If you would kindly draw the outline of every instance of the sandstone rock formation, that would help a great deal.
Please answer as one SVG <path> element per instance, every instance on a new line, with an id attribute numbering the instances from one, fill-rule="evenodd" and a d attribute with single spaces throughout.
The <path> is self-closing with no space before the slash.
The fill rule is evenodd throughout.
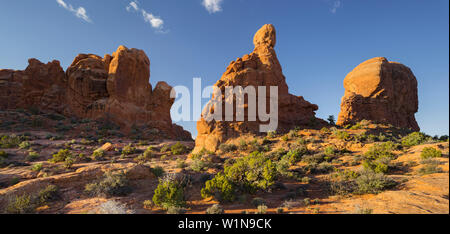
<path id="1" fill-rule="evenodd" d="M 303 97 L 289 94 L 287 85 L 281 67 L 274 49 L 276 42 L 276 32 L 273 25 L 264 25 L 256 34 L 253 41 L 255 47 L 253 52 L 238 59 L 230 64 L 220 80 L 214 85 L 222 91 L 222 98 L 224 105 L 226 101 L 230 102 L 230 100 L 225 100 L 225 87 L 229 86 L 233 87 L 240 86 L 244 88 L 248 86 L 254 86 L 257 92 L 259 86 L 266 86 L 267 93 L 266 97 L 268 105 L 265 109 L 269 110 L 270 86 L 278 86 L 278 110 L 280 114 L 277 119 L 278 123 L 278 127 L 277 131 L 282 132 L 298 126 L 303 127 L 314 125 L 319 126 L 325 122 L 315 117 L 315 112 L 318 108 L 318 106 L 305 101 Z M 224 121 L 206 121 L 203 114 L 197 125 L 198 135 L 196 141 L 195 153 L 203 148 L 213 151 L 217 150 L 217 147 L 231 138 L 239 136 L 246 133 L 255 134 L 260 134 L 259 127 L 262 121 L 248 121 L 248 100 L 246 100 L 244 105 L 245 113 L 245 122 L 234 121 L 230 122 Z M 212 112 L 214 110 L 207 110 L 204 113 Z M 225 110 L 225 106 L 221 109 Z"/>
<path id="2" fill-rule="evenodd" d="M 190 133 L 184 130 L 179 126 L 172 124 L 170 109 L 175 100 L 170 97 L 171 86 L 164 82 L 159 82 L 153 91 L 149 82 L 150 72 L 150 61 L 143 50 L 131 49 L 121 46 L 111 55 L 105 55 L 104 58 L 91 54 L 81 54 L 76 57 L 65 73 L 57 60 L 47 64 L 40 63 L 37 59 L 29 59 L 29 65 L 25 71 L 0 70 L 0 109 L 37 108 L 46 111 L 51 111 L 73 117 L 110 121 L 120 126 L 127 132 L 132 127 L 157 129 L 159 137 L 188 140 L 192 139 Z"/>
<path id="3" fill-rule="evenodd" d="M 60 100 L 65 99 L 65 91 L 64 87 L 65 77 L 64 72 L 58 61 L 53 61 L 47 64 L 44 64 L 35 59 L 29 59 L 29 66 L 23 71 L 19 71 L 0 69 L 0 109 L 35 108 L 43 108 L 51 111 L 60 112 L 65 108 L 65 104 L 56 100 Z"/>
<path id="4" fill-rule="evenodd" d="M 389 62 L 386 58 L 380 57 L 376 57 L 362 63 L 346 76 L 344 82 L 345 94 L 342 99 L 341 108 L 337 123 L 339 125 L 354 124 L 364 119 L 373 121 L 377 123 L 391 124 L 396 127 L 405 128 L 409 128 L 416 131 L 420 130 L 414 115 L 418 110 L 417 80 L 411 70 L 407 67 L 401 64 L 393 62 Z"/>

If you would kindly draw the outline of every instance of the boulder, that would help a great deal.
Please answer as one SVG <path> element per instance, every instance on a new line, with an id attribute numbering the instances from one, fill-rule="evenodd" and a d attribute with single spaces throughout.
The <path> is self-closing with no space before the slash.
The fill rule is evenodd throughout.
<path id="1" fill-rule="evenodd" d="M 337 124 L 343 126 L 349 124 L 354 124 L 362 120 L 369 120 L 376 123 L 387 124 L 401 128 L 408 128 L 416 131 L 420 130 L 414 116 L 418 109 L 418 100 L 417 81 L 412 71 L 406 66 L 399 63 L 389 61 L 385 58 L 381 57 L 377 57 L 366 61 L 361 64 L 348 74 L 344 80 L 345 95 L 342 99 L 341 107 L 341 111 L 338 118 Z"/>

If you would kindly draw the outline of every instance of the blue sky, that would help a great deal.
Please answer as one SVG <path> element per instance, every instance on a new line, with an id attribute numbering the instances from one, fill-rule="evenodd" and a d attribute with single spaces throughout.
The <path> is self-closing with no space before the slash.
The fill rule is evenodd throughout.
<path id="1" fill-rule="evenodd" d="M 144 50 L 151 59 L 151 82 L 154 86 L 159 81 L 167 81 L 171 86 L 182 85 L 192 88 L 192 77 L 201 77 L 204 85 L 212 85 L 219 79 L 230 62 L 251 52 L 253 48 L 252 39 L 255 32 L 266 23 L 274 24 L 278 32 L 276 50 L 292 94 L 304 96 L 306 100 L 319 105 L 318 117 L 325 118 L 329 115 L 339 115 L 340 101 L 344 93 L 342 82 L 348 72 L 362 62 L 373 57 L 382 56 L 409 66 L 417 76 L 419 87 L 419 112 L 415 115 L 423 132 L 433 135 L 449 134 L 449 0 L 424 1 L 420 0 L 281 0 L 140 0 L 134 6 L 131 0 L 21 0 L 9 1 L 3 0 L 0 4 L 0 68 L 23 69 L 27 66 L 27 59 L 33 57 L 45 62 L 55 59 L 60 60 L 65 70 L 78 53 L 110 54 L 120 45 Z M 179 123 L 196 136 L 195 122 Z"/>

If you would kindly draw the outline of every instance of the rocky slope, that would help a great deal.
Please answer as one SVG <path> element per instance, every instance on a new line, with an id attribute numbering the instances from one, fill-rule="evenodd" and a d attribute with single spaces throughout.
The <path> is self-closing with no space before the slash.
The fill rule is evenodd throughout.
<path id="1" fill-rule="evenodd" d="M 258 86 L 266 86 L 266 104 L 270 102 L 270 86 L 278 86 L 278 120 L 278 126 L 277 131 L 284 132 L 296 127 L 313 127 L 325 124 L 324 121 L 315 117 L 315 111 L 318 110 L 318 106 L 310 103 L 300 96 L 291 95 L 288 91 L 288 87 L 275 51 L 276 39 L 276 32 L 273 25 L 268 24 L 263 26 L 255 35 L 253 42 L 255 47 L 253 52 L 238 59 L 230 64 L 221 78 L 214 86 L 222 91 L 222 97 L 223 107 L 222 109 L 223 119 L 225 119 L 225 103 L 236 103 L 235 98 L 226 100 L 225 93 L 225 86 L 233 87 L 240 86 L 244 88 L 251 86 L 255 87 L 258 98 Z M 256 121 L 248 121 L 249 111 L 248 99 L 244 103 L 245 116 L 244 121 L 236 121 L 236 112 L 234 112 L 233 121 L 206 121 L 204 117 L 207 113 L 215 112 L 211 109 L 205 110 L 204 114 L 197 124 L 198 135 L 196 141 L 196 147 L 195 151 L 205 148 L 214 152 L 220 144 L 226 142 L 228 139 L 240 136 L 247 133 L 256 134 L 260 134 L 260 125 L 268 122 Z M 271 105 L 267 104 L 267 113 Z M 254 107 L 257 114 L 258 112 L 258 107 Z M 211 99 L 216 100 L 217 96 Z"/>
<path id="2" fill-rule="evenodd" d="M 420 130 L 414 115 L 418 110 L 417 80 L 411 70 L 407 67 L 401 64 L 388 61 L 386 58 L 378 57 L 363 62 L 347 75 L 344 81 L 345 94 L 342 99 L 341 108 L 338 119 L 337 124 L 343 126 L 349 124 L 354 124 L 364 119 L 380 123 L 390 124 L 397 127 L 414 129 L 416 131 Z"/>
<path id="3" fill-rule="evenodd" d="M 159 82 L 153 90 L 149 82 L 150 72 L 150 60 L 142 50 L 128 48 L 121 46 L 111 55 L 105 55 L 104 58 L 91 54 L 81 54 L 76 57 L 65 73 L 57 60 L 45 65 L 34 58 L 29 60 L 29 65 L 24 71 L 0 70 L 0 106 L 2 110 L 23 108 L 24 109 L 37 109 L 42 111 L 59 113 L 69 117 L 107 121 L 118 125 L 127 133 L 132 128 L 153 129 L 157 131 L 158 135 L 165 138 L 191 139 L 191 134 L 171 122 L 170 109 L 174 101 L 170 96 L 171 86 L 164 82 Z"/>

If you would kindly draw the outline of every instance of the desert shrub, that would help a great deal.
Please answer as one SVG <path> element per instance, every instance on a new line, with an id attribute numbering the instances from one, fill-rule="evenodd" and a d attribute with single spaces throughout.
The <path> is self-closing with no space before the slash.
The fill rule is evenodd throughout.
<path id="1" fill-rule="evenodd" d="M 331 132 L 329 128 L 325 127 L 324 127 L 320 130 L 322 134 L 323 133 L 330 133 Z"/>
<path id="2" fill-rule="evenodd" d="M 39 190 L 38 197 L 37 197 L 40 204 L 44 204 L 50 201 L 54 201 L 58 199 L 59 197 L 59 188 L 55 185 L 48 185 L 48 186 L 40 191 Z"/>
<path id="3" fill-rule="evenodd" d="M 377 173 L 370 171 L 363 171 L 359 177 L 355 180 L 357 186 L 357 190 L 356 193 L 359 194 L 376 194 L 393 187 L 396 186 L 397 183 L 393 180 L 381 173 Z"/>
<path id="4" fill-rule="evenodd" d="M 177 169 L 178 168 L 182 169 L 187 167 L 187 162 L 186 164 L 185 160 L 181 159 L 177 159 L 176 162 Z"/>
<path id="5" fill-rule="evenodd" d="M 267 137 L 269 138 L 273 138 L 276 137 L 276 133 L 277 135 L 276 131 L 270 131 L 267 133 Z"/>
<path id="6" fill-rule="evenodd" d="M 189 151 L 187 147 L 179 142 L 175 143 L 177 144 L 172 145 L 170 149 L 172 154 L 175 155 L 180 155 L 188 153 Z"/>
<path id="7" fill-rule="evenodd" d="M 218 200 L 221 201 L 226 201 L 230 202 L 235 200 L 236 196 L 235 198 L 236 189 L 233 183 L 222 173 L 218 173 L 213 179 L 206 181 L 205 186 L 205 187 L 201 189 L 201 194 L 203 198 L 213 197 Z"/>
<path id="8" fill-rule="evenodd" d="M 23 138 L 15 135 L 10 135 L 12 136 L 6 135 L 2 135 L 0 138 L 0 148 L 13 148 L 18 147 L 20 143 L 21 143 Z"/>
<path id="9" fill-rule="evenodd" d="M 24 141 L 20 143 L 19 146 L 20 149 L 26 149 L 30 148 L 31 144 L 29 141 Z"/>
<path id="10" fill-rule="evenodd" d="M 330 172 L 334 170 L 335 168 L 333 165 L 327 162 L 322 162 L 320 163 L 311 163 L 304 167 L 304 171 L 314 174 L 321 174 Z"/>
<path id="11" fill-rule="evenodd" d="M 174 178 L 166 177 L 167 178 L 160 179 L 157 187 L 154 193 L 152 200 L 155 205 L 168 209 L 171 207 L 184 207 L 186 203 L 185 200 L 185 185 L 181 182 Z"/>
<path id="12" fill-rule="evenodd" d="M 426 141 L 426 135 L 420 132 L 414 132 L 406 136 L 401 139 L 401 144 L 406 147 L 409 147 L 419 145 Z"/>
<path id="13" fill-rule="evenodd" d="M 233 152 L 237 150 L 239 148 L 236 145 L 232 144 L 222 144 L 219 146 L 219 150 L 224 153 Z"/>
<path id="14" fill-rule="evenodd" d="M 91 156 L 91 159 L 95 161 L 102 160 L 103 160 L 104 156 L 105 156 L 105 152 L 103 150 L 99 149 L 97 150 L 95 150 Z"/>
<path id="15" fill-rule="evenodd" d="M 438 173 L 441 173 L 442 171 L 443 170 L 439 167 L 440 163 L 439 161 L 434 159 L 435 158 L 426 158 L 421 161 L 421 163 L 423 166 L 419 169 L 418 173 L 422 175 Z"/>
<path id="16" fill-rule="evenodd" d="M 237 190 L 243 192 L 253 192 L 258 189 L 265 190 L 269 189 L 274 184 L 278 174 L 276 166 L 272 161 L 259 152 L 254 152 L 245 157 L 237 159 L 232 165 L 225 166 L 224 173 L 217 174 L 213 179 L 206 182 L 205 186 L 202 190 L 202 195 L 204 198 L 212 196 L 221 201 L 232 201 L 236 198 L 234 195 Z"/>
<path id="17" fill-rule="evenodd" d="M 289 141 L 289 136 L 287 135 L 283 135 L 281 138 L 281 140 L 287 142 L 285 141 Z"/>
<path id="18" fill-rule="evenodd" d="M 186 209 L 182 207 L 174 206 L 169 206 L 167 209 L 167 214 L 182 214 L 186 213 Z"/>
<path id="19" fill-rule="evenodd" d="M 190 169 L 196 172 L 200 172 L 208 168 L 208 163 L 207 163 L 200 158 L 193 158 L 192 162 L 190 166 Z"/>
<path id="20" fill-rule="evenodd" d="M 145 209 L 152 209 L 154 205 L 152 201 L 150 200 L 145 200 L 143 203 L 144 210 Z"/>
<path id="21" fill-rule="evenodd" d="M 328 146 L 323 150 L 325 151 L 323 151 L 326 156 L 331 156 L 336 155 L 334 154 L 338 151 L 337 150 L 334 146 Z"/>
<path id="22" fill-rule="evenodd" d="M 300 146 L 296 148 L 291 150 L 284 156 L 282 157 L 287 157 L 290 164 L 290 165 L 294 165 L 295 164 L 301 160 L 303 155 L 306 155 L 308 152 L 307 148 L 304 146 Z"/>
<path id="23" fill-rule="evenodd" d="M 256 214 L 266 214 L 267 212 L 268 207 L 265 205 L 261 205 L 257 207 L 257 211 Z"/>
<path id="24" fill-rule="evenodd" d="M 302 162 L 304 162 L 310 164 L 318 164 L 325 161 L 325 154 L 321 153 L 317 153 L 317 154 L 310 155 L 306 155 L 302 157 Z"/>
<path id="25" fill-rule="evenodd" d="M 359 205 L 355 207 L 355 209 L 354 213 L 357 214 L 371 214 L 373 213 L 373 209 L 367 208 L 361 208 Z"/>
<path id="26" fill-rule="evenodd" d="M 125 196 L 131 192 L 131 188 L 126 177 L 124 172 L 114 173 L 110 171 L 105 173 L 103 177 L 100 181 L 88 184 L 85 187 L 85 192 L 91 195 L 96 196 Z"/>
<path id="27" fill-rule="evenodd" d="M 36 205 L 34 204 L 31 196 L 26 194 L 24 194 L 20 196 L 15 196 L 15 197 L 9 200 L 9 202 L 6 207 L 5 212 L 5 213 L 12 214 L 26 214 L 35 213 Z"/>
<path id="28" fill-rule="evenodd" d="M 64 166 L 66 169 L 70 169 L 73 165 L 75 161 L 75 158 L 72 156 L 68 157 L 67 156 L 64 162 Z"/>
<path id="29" fill-rule="evenodd" d="M 110 201 L 112 200 L 102 203 L 98 208 L 97 213 L 100 214 L 131 214 L 135 213 L 135 211 L 127 209 L 127 207 L 123 204 L 120 203 L 116 201 Z"/>
<path id="30" fill-rule="evenodd" d="M 132 146 L 131 142 L 130 144 L 127 144 L 129 145 L 123 147 L 122 150 L 122 155 L 131 155 L 135 153 L 136 153 L 136 148 Z"/>
<path id="31" fill-rule="evenodd" d="M 52 155 L 52 159 L 48 160 L 53 163 L 64 162 L 68 157 L 72 157 L 72 153 L 67 149 L 63 149 L 58 152 Z"/>
<path id="32" fill-rule="evenodd" d="M 161 153 L 165 153 L 169 151 L 170 149 L 170 145 L 163 145 L 160 150 Z"/>
<path id="33" fill-rule="evenodd" d="M 0 151 L 0 158 L 7 158 L 8 157 L 8 153 L 7 153 L 4 151 Z"/>
<path id="34" fill-rule="evenodd" d="M 442 153 L 441 151 L 436 149 L 432 147 L 424 147 L 421 153 L 421 158 L 424 159 L 431 158 L 435 158 L 442 157 Z"/>
<path id="35" fill-rule="evenodd" d="M 395 155 L 391 152 L 399 146 L 391 141 L 383 143 L 378 143 L 369 148 L 369 150 L 364 154 L 364 158 L 363 167 L 376 173 L 387 173 L 390 167 L 390 161 L 395 158 Z"/>
<path id="36" fill-rule="evenodd" d="M 224 211 L 222 207 L 218 204 L 214 204 L 214 205 L 210 207 L 206 210 L 206 214 L 224 214 Z"/>
<path id="37" fill-rule="evenodd" d="M 30 151 L 28 154 L 27 158 L 26 156 L 26 161 L 33 161 L 40 157 L 40 156 L 37 152 L 33 151 Z"/>
<path id="38" fill-rule="evenodd" d="M 257 207 L 261 205 L 266 205 L 266 201 L 264 199 L 259 197 L 255 197 L 254 199 L 253 197 L 251 204 L 255 207 Z"/>
<path id="39" fill-rule="evenodd" d="M 41 163 L 36 163 L 38 164 L 34 164 L 31 168 L 32 171 L 38 172 L 42 170 L 43 166 L 43 164 Z"/>
<path id="40" fill-rule="evenodd" d="M 157 177 L 160 177 L 164 175 L 165 173 L 165 172 L 164 168 L 160 167 L 161 166 L 157 166 L 151 169 L 151 170 L 153 174 Z"/>
<path id="41" fill-rule="evenodd" d="M 350 140 L 350 138 L 351 138 L 349 133 L 345 131 L 341 131 L 337 130 L 333 132 L 333 136 L 337 138 L 338 139 L 346 141 L 346 140 Z"/>

